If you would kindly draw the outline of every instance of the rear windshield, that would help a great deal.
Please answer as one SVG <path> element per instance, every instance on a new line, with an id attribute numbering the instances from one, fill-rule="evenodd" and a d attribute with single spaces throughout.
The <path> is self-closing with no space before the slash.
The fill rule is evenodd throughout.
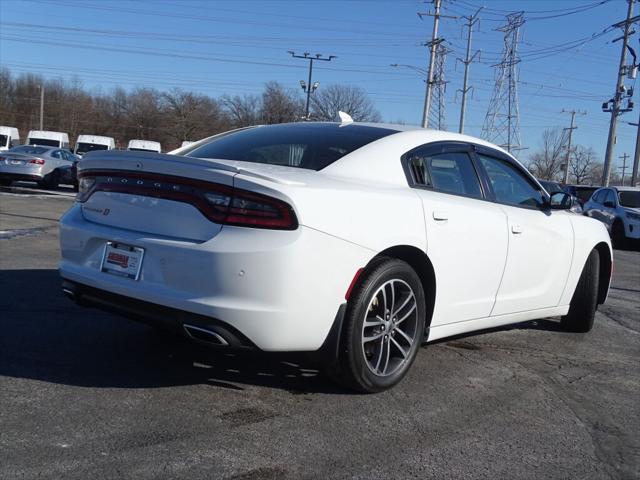
<path id="1" fill-rule="evenodd" d="M 328 123 L 294 123 L 256 127 L 231 133 L 214 139 L 209 143 L 196 148 L 185 155 L 191 157 L 233 160 L 293 167 L 315 170 L 320 170 L 346 155 L 376 140 L 397 132 L 387 128 L 358 125 L 344 125 Z"/>
<path id="2" fill-rule="evenodd" d="M 108 149 L 107 145 L 96 144 L 92 143 L 79 143 L 76 148 L 75 154 L 81 154 L 81 155 L 91 151 L 106 150 Z"/>
<path id="3" fill-rule="evenodd" d="M 597 190 L 597 187 L 575 187 L 576 191 L 576 196 L 577 196 L 579 200 L 586 203 L 591 197 L 593 193 Z"/>
<path id="4" fill-rule="evenodd" d="M 159 153 L 157 152 L 159 151 L 150 149 L 136 148 L 128 148 L 129 151 L 141 151 L 150 152 Z"/>
<path id="5" fill-rule="evenodd" d="M 619 194 L 619 201 L 621 206 L 632 208 L 640 208 L 640 191 L 620 191 Z"/>
<path id="6" fill-rule="evenodd" d="M 6 135 L 0 135 L 0 146 L 6 146 L 7 144 L 8 136 Z"/>
<path id="7" fill-rule="evenodd" d="M 33 138 L 29 138 L 27 143 L 31 145 L 41 145 L 59 147 L 61 142 L 57 140 L 47 139 Z"/>
<path id="8" fill-rule="evenodd" d="M 44 153 L 50 149 L 34 146 L 24 145 L 22 146 L 18 146 L 10 149 L 11 152 L 26 154 L 38 155 Z"/>

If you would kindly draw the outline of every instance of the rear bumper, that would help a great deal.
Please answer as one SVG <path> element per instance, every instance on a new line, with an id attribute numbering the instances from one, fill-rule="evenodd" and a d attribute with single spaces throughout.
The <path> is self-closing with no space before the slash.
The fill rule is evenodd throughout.
<path id="1" fill-rule="evenodd" d="M 114 310 L 120 304 L 134 305 L 133 314 L 138 315 L 148 309 L 161 312 L 159 316 L 179 330 L 187 318 L 199 325 L 219 324 L 228 326 L 247 340 L 249 344 L 265 351 L 314 351 L 320 348 L 328 335 L 348 287 L 356 271 L 367 263 L 373 254 L 370 250 L 302 226 L 297 231 L 274 231 L 225 226 L 216 236 L 205 242 L 187 241 L 101 225 L 85 220 L 79 206 L 75 205 L 60 220 L 61 259 L 60 275 L 96 305 Z M 106 241 L 114 241 L 145 249 L 139 281 L 112 275 L 99 271 Z"/>
<path id="2" fill-rule="evenodd" d="M 17 181 L 21 180 L 30 181 L 41 181 L 44 177 L 42 166 L 37 165 L 29 166 L 0 165 L 0 178 Z"/>

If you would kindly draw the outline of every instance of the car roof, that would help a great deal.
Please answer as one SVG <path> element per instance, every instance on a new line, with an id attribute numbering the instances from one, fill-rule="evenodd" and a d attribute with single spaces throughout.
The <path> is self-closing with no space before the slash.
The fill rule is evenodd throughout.
<path id="1" fill-rule="evenodd" d="M 640 187 L 622 186 L 612 186 L 610 187 L 609 187 L 621 192 L 626 191 L 640 191 Z"/>

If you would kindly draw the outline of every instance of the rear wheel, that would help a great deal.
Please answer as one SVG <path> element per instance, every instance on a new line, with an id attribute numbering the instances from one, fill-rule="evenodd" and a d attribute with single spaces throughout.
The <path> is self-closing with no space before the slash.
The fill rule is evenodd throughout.
<path id="1" fill-rule="evenodd" d="M 395 259 L 385 258 L 378 261 L 364 273 L 350 298 L 345 316 L 338 363 L 330 369 L 329 374 L 341 384 L 355 390 L 368 393 L 382 391 L 392 387 L 401 381 L 414 361 L 424 336 L 425 300 L 421 282 L 414 270 L 406 262 Z"/>
<path id="2" fill-rule="evenodd" d="M 38 184 L 41 188 L 47 188 L 51 189 L 58 188 L 60 180 L 60 175 L 58 171 L 54 170 L 49 174 L 44 177 L 43 180 L 39 181 Z"/>
<path id="3" fill-rule="evenodd" d="M 561 319 L 562 326 L 568 331 L 585 333 L 590 331 L 593 326 L 597 303 L 599 280 L 600 259 L 598 253 L 595 249 L 591 251 L 584 267 L 577 286 L 572 298 L 568 314 Z"/>

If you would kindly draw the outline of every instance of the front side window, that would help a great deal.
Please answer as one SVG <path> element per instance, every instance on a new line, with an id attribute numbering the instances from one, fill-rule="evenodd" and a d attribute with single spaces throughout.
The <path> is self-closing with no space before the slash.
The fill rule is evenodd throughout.
<path id="1" fill-rule="evenodd" d="M 607 190 L 606 191 L 606 198 L 605 196 L 604 202 L 607 202 L 613 206 L 615 206 L 616 205 L 615 194 L 613 190 L 609 189 Z"/>
<path id="2" fill-rule="evenodd" d="M 543 197 L 541 192 L 535 188 L 525 175 L 514 166 L 507 162 L 480 154 L 478 156 L 488 176 L 497 201 L 501 203 L 517 206 L 536 208 L 540 208 L 543 204 Z"/>

